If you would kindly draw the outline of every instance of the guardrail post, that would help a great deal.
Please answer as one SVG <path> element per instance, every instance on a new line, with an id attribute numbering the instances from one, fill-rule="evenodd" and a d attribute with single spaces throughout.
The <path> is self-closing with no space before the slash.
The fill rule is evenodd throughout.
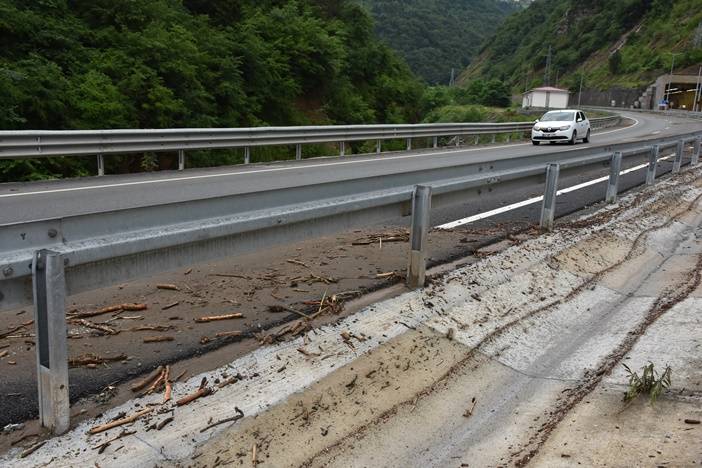
<path id="1" fill-rule="evenodd" d="M 248 147 L 244 147 L 244 164 L 249 164 L 250 162 L 251 151 L 250 147 L 246 146 Z"/>
<path id="2" fill-rule="evenodd" d="M 615 203 L 617 199 L 622 160 L 622 152 L 615 152 L 612 157 L 610 165 L 610 174 L 606 194 L 606 203 Z"/>
<path id="3" fill-rule="evenodd" d="M 183 171 L 185 167 L 185 154 L 184 150 L 179 150 L 178 153 L 178 169 L 179 171 Z"/>
<path id="4" fill-rule="evenodd" d="M 477 146 L 479 143 L 479 135 L 476 135 L 474 144 Z"/>
<path id="5" fill-rule="evenodd" d="M 48 428 L 55 434 L 61 434 L 69 430 L 69 399 L 67 333 L 65 311 L 65 283 L 63 254 L 47 250 L 40 250 L 35 253 L 32 265 L 35 316 L 39 413 L 41 425 Z"/>
<path id="6" fill-rule="evenodd" d="M 302 158 L 302 145 L 300 144 L 296 144 L 296 160 L 301 160 Z"/>
<path id="7" fill-rule="evenodd" d="M 412 148 L 412 140 L 411 138 L 407 138 L 406 141 L 406 147 L 407 151 L 410 151 Z"/>
<path id="8" fill-rule="evenodd" d="M 376 153 L 379 154 L 382 152 L 382 140 L 377 140 L 376 145 Z"/>
<path id="9" fill-rule="evenodd" d="M 425 283 L 426 263 L 426 247 L 430 220 L 431 200 L 431 193 L 432 191 L 430 186 L 416 186 L 414 192 L 412 202 L 412 215 L 410 237 L 410 252 L 407 279 L 407 283 L 408 287 L 414 289 L 423 287 Z"/>
<path id="10" fill-rule="evenodd" d="M 702 145 L 702 137 L 697 137 L 694 142 L 693 145 L 693 152 L 692 156 L 691 163 L 692 166 L 696 166 L 699 162 L 700 153 Z"/>
<path id="11" fill-rule="evenodd" d="M 456 147 L 460 147 L 460 135 L 456 135 L 456 141 L 455 145 Z"/>
<path id="12" fill-rule="evenodd" d="M 494 144 L 496 141 L 496 134 L 494 134 L 492 135 L 492 139 L 491 143 Z"/>
<path id="13" fill-rule="evenodd" d="M 102 154 L 98 154 L 97 157 L 97 164 L 98 176 L 104 176 L 105 172 L 104 165 L 104 159 Z"/>
<path id="14" fill-rule="evenodd" d="M 433 139 L 433 148 L 438 148 L 438 136 L 434 136 Z"/>
<path id="15" fill-rule="evenodd" d="M 681 169 L 683 153 L 684 149 L 684 140 L 679 140 L 676 148 L 676 152 L 673 166 L 672 173 L 679 173 Z"/>
<path id="16" fill-rule="evenodd" d="M 546 181 L 541 214 L 540 224 L 541 228 L 548 231 L 552 230 L 554 221 L 556 204 L 558 181 L 560 169 L 559 164 L 549 164 L 546 169 Z"/>
<path id="17" fill-rule="evenodd" d="M 343 141 L 339 143 L 339 146 L 340 156 L 345 156 L 345 141 L 344 143 Z"/>
<path id="18" fill-rule="evenodd" d="M 651 147 L 651 151 L 649 155 L 649 162 L 647 170 L 646 179 L 646 185 L 654 185 L 657 173 L 658 160 L 660 149 L 660 145 L 654 145 Z"/>
<path id="19" fill-rule="evenodd" d="M 506 135 L 508 136 L 507 137 L 506 142 L 509 143 L 511 142 L 511 138 L 512 134 L 510 133 Z"/>

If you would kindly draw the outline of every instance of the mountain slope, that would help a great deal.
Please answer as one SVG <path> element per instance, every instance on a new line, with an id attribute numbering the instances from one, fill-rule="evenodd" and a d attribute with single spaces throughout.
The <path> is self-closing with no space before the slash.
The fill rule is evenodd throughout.
<path id="1" fill-rule="evenodd" d="M 497 78 L 505 80 L 517 90 L 543 83 L 548 46 L 552 45 L 551 85 L 559 75 L 561 86 L 575 86 L 582 72 L 590 86 L 605 87 L 615 85 L 633 87 L 641 86 L 670 69 L 673 53 L 679 54 L 675 57 L 676 68 L 684 68 L 702 62 L 702 48 L 695 46 L 695 37 L 702 18 L 702 0 L 594 0 L 586 2 L 578 0 L 535 0 L 529 7 L 508 18 L 501 26 L 493 38 L 486 43 L 480 54 L 461 76 L 461 82 L 477 78 Z"/>
<path id="2" fill-rule="evenodd" d="M 0 129 L 56 129 L 200 127 L 223 127 L 325 123 L 413 122 L 419 119 L 417 106 L 423 87 L 396 53 L 376 38 L 369 15 L 352 0 L 131 0 L 123 2 L 104 0 L 81 2 L 65 0 L 0 0 Z M 0 161 L 0 181 L 82 174 L 89 169 L 87 161 L 71 157 L 63 161 Z M 111 172 L 127 169 L 112 167 Z"/>
<path id="3" fill-rule="evenodd" d="M 374 16 L 377 34 L 405 58 L 414 72 L 430 83 L 449 83 L 451 68 L 455 68 L 457 73 L 470 63 L 485 39 L 493 34 L 506 17 L 520 8 L 519 2 L 502 0 L 359 0 Z"/>

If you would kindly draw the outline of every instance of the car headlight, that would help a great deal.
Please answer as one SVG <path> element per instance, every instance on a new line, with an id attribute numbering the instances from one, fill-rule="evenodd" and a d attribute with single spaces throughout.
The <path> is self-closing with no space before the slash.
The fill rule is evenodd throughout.
<path id="1" fill-rule="evenodd" d="M 563 131 L 568 130 L 572 127 L 570 125 L 566 125 L 564 126 L 559 127 L 559 130 Z"/>
<path id="2" fill-rule="evenodd" d="M 540 131 L 541 130 L 539 126 L 537 125 L 536 124 L 533 128 L 533 130 L 538 131 Z"/>

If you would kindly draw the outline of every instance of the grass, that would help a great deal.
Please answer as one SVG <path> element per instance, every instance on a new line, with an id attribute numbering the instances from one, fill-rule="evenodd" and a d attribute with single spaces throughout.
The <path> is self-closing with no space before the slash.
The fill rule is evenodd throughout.
<path id="1" fill-rule="evenodd" d="M 648 394 L 650 403 L 653 405 L 664 390 L 670 388 L 671 384 L 672 369 L 667 365 L 661 375 L 656 371 L 652 362 L 650 362 L 641 368 L 642 372 L 641 376 L 636 372 L 632 371 L 625 363 L 623 365 L 627 372 L 629 379 L 628 389 L 624 397 L 624 402 L 630 402 L 642 395 Z"/>

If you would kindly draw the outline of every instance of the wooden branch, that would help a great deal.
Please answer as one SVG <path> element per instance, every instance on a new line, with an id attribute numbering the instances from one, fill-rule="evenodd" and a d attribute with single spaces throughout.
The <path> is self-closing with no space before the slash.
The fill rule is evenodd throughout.
<path id="1" fill-rule="evenodd" d="M 244 318 L 243 314 L 239 313 L 234 313 L 232 314 L 223 315 L 215 316 L 208 316 L 196 318 L 195 321 L 197 323 L 205 323 L 215 321 L 235 319 L 239 319 Z"/>
<path id="2" fill-rule="evenodd" d="M 130 416 L 105 424 L 93 427 L 88 432 L 89 435 L 92 435 L 106 431 L 110 429 L 134 422 L 143 416 L 152 412 L 154 408 L 147 408 Z"/>

